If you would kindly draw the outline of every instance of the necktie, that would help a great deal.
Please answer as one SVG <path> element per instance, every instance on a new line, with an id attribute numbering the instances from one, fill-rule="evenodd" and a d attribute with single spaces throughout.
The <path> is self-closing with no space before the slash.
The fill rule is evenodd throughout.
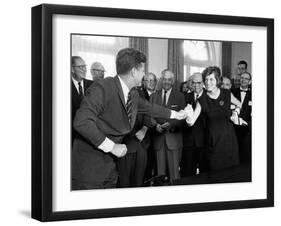
<path id="1" fill-rule="evenodd" d="M 82 99 L 84 95 L 83 94 L 83 90 L 81 84 L 81 82 L 78 82 L 79 95 L 81 99 Z"/>
<path id="2" fill-rule="evenodd" d="M 195 109 L 198 99 L 199 95 L 197 94 L 195 94 L 195 98 L 193 104 L 192 103 L 192 108 Z"/>
<path id="3" fill-rule="evenodd" d="M 164 91 L 164 95 L 163 99 L 162 106 L 166 106 L 166 97 L 167 91 Z"/>
<path id="4" fill-rule="evenodd" d="M 126 105 L 127 117 L 128 115 L 129 122 L 131 122 L 132 112 L 132 102 L 130 92 L 128 93 L 128 97 Z"/>

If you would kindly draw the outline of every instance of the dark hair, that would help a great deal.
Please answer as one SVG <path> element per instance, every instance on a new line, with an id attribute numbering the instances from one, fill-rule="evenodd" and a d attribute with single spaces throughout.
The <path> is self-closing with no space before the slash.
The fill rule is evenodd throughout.
<path id="1" fill-rule="evenodd" d="M 240 60 L 237 64 L 237 65 L 244 64 L 246 69 L 247 69 L 248 64 L 247 63 L 245 60 Z"/>
<path id="2" fill-rule="evenodd" d="M 181 82 L 180 87 L 180 92 L 183 92 L 183 88 L 186 83 L 187 85 L 187 81 L 183 82 Z"/>
<path id="3" fill-rule="evenodd" d="M 135 49 L 131 48 L 126 48 L 119 51 L 116 58 L 116 70 L 118 75 L 126 74 L 133 68 L 138 68 L 141 64 L 146 62 L 146 56 L 141 52 Z"/>
<path id="4" fill-rule="evenodd" d="M 75 66 L 77 60 L 79 59 L 83 60 L 82 57 L 78 56 L 72 56 L 71 59 L 71 66 Z"/>
<path id="5" fill-rule="evenodd" d="M 221 83 L 221 71 L 219 67 L 215 66 L 210 66 L 206 68 L 205 68 L 203 72 L 202 71 L 202 76 L 204 83 L 206 78 L 206 77 L 211 74 L 214 73 L 216 81 L 217 81 L 217 86 L 219 87 Z"/>

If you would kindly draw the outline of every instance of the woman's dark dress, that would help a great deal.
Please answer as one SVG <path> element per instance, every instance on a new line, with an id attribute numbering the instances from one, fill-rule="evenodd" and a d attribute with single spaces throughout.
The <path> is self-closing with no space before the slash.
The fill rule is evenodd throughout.
<path id="1" fill-rule="evenodd" d="M 230 120 L 231 113 L 230 106 L 230 100 L 231 96 L 229 90 L 220 89 L 220 96 L 216 99 L 211 99 L 208 95 L 204 95 L 199 98 L 199 102 L 202 109 L 202 113 L 206 114 L 207 126 L 207 146 L 210 170 L 215 170 L 224 169 L 239 164 L 239 158 L 238 145 L 236 135 L 231 121 Z"/>

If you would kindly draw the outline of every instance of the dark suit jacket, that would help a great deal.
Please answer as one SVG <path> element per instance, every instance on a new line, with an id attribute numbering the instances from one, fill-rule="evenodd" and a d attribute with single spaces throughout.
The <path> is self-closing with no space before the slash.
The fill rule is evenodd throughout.
<path id="1" fill-rule="evenodd" d="M 130 132 L 134 125 L 137 113 L 146 114 L 156 117 L 170 118 L 171 111 L 156 105 L 153 105 L 141 98 L 139 96 L 138 92 L 131 92 L 132 104 L 132 119 L 130 124 L 125 107 L 124 95 L 119 80 L 117 76 L 113 78 L 109 77 L 103 80 L 95 82 L 88 90 L 76 114 L 74 121 L 74 126 L 77 131 L 83 138 L 75 138 L 73 148 L 72 177 L 77 180 L 88 182 L 99 182 L 101 183 L 107 179 L 110 174 L 115 171 L 115 164 L 113 156 L 109 153 L 105 153 L 97 147 L 104 141 L 106 137 L 117 143 L 122 143 L 124 136 Z"/>
<path id="2" fill-rule="evenodd" d="M 252 105 L 252 96 L 251 91 L 249 88 L 244 99 L 240 112 L 239 117 L 243 118 L 243 120 L 244 120 L 249 124 L 251 123 L 251 119 Z M 240 101 L 241 101 L 241 95 L 240 88 L 234 88 L 236 89 L 232 89 L 231 91 L 236 98 Z"/>
<path id="3" fill-rule="evenodd" d="M 201 112 L 198 118 L 192 127 L 190 127 L 185 123 L 183 131 L 183 146 L 186 148 L 190 147 L 194 147 L 201 148 L 205 146 L 205 136 L 206 120 L 204 116 L 205 115 Z M 194 110 L 196 104 L 195 101 L 194 92 L 190 92 L 192 93 L 186 93 L 185 98 L 186 104 L 191 104 Z M 206 95 L 205 91 L 203 91 L 202 96 L 201 94 L 200 98 L 204 95 Z"/>
<path id="4" fill-rule="evenodd" d="M 153 139 L 153 146 L 155 150 L 161 150 L 165 147 L 164 146 L 166 142 L 168 148 L 172 150 L 176 150 L 180 148 L 182 148 L 182 132 L 183 120 L 179 121 L 179 120 L 170 119 L 168 120 L 160 119 L 156 119 L 157 123 L 161 125 L 162 124 L 166 122 L 170 122 L 171 127 L 170 127 L 169 131 L 165 131 L 162 133 L 158 133 L 156 130 Z M 178 91 L 172 89 L 168 100 L 166 108 L 167 108 L 178 111 L 182 109 L 184 109 L 185 105 L 184 95 Z M 150 98 L 151 103 L 162 105 L 162 90 L 161 90 L 154 93 L 152 94 Z"/>
<path id="5" fill-rule="evenodd" d="M 81 102 L 82 101 L 74 84 L 72 80 L 71 82 L 72 86 L 71 85 L 72 99 L 72 118 L 71 116 L 72 124 L 74 123 L 73 122 L 76 112 L 80 106 Z M 86 91 L 90 86 L 93 82 L 93 81 L 85 79 L 84 80 L 84 93 L 85 95 Z M 77 135 L 76 131 L 73 129 L 72 130 L 72 142 Z M 73 127 L 72 125 L 72 129 Z"/>

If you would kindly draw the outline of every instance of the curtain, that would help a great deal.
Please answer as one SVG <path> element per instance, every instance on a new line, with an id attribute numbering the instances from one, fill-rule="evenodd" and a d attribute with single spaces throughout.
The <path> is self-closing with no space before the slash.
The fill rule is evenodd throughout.
<path id="1" fill-rule="evenodd" d="M 168 42 L 168 69 L 172 71 L 175 75 L 175 83 L 174 88 L 178 90 L 180 89 L 180 83 L 183 82 L 184 76 L 184 55 L 183 40 L 175 40 L 169 39 Z"/>
<path id="2" fill-rule="evenodd" d="M 148 55 L 148 40 L 147 38 L 137 37 L 133 37 L 129 39 L 129 47 L 132 48 L 136 49 L 140 51 L 146 55 L 147 63 L 146 61 L 145 68 L 145 73 L 148 73 L 149 56 Z"/>
<path id="3" fill-rule="evenodd" d="M 232 46 L 231 42 L 222 42 L 222 76 L 223 76 L 227 77 L 231 79 L 231 72 L 232 54 Z"/>

